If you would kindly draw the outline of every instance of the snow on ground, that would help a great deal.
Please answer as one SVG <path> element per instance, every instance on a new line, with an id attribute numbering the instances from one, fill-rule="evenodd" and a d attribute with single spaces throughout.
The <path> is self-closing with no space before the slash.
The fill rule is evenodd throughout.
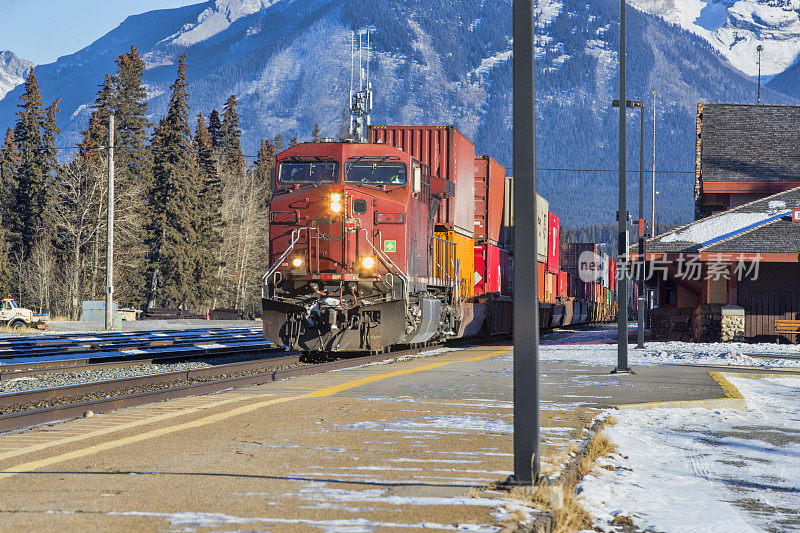
<path id="1" fill-rule="evenodd" d="M 603 463 L 606 468 L 587 476 L 579 487 L 582 500 L 601 530 L 615 531 L 609 524 L 617 514 L 630 516 L 637 528 L 667 532 L 698 531 L 800 531 L 800 378 L 782 378 L 747 379 L 730 376 L 730 380 L 746 398 L 747 411 L 694 409 L 660 409 L 614 412 L 618 424 L 605 430 L 618 447 L 618 453 Z"/>
<path id="2" fill-rule="evenodd" d="M 635 344 L 629 344 L 629 363 L 633 366 L 675 364 L 773 367 L 800 368 L 800 359 L 788 359 L 772 358 L 768 356 L 795 356 L 800 358 L 800 345 L 795 345 L 764 343 L 753 344 L 741 343 L 695 343 L 671 341 L 667 342 L 646 342 L 644 349 L 637 349 Z M 616 361 L 617 354 L 616 337 L 616 328 L 603 328 L 580 332 L 562 339 L 554 335 L 543 335 L 540 351 L 540 360 L 549 362 L 566 361 L 602 366 Z"/>

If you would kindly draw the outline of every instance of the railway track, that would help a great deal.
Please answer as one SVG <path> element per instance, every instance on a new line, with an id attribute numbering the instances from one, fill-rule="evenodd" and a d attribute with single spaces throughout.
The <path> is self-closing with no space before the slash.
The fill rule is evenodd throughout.
<path id="1" fill-rule="evenodd" d="M 272 348 L 264 352 L 265 357 L 252 360 L 176 371 L 164 372 L 114 379 L 94 381 L 57 387 L 41 388 L 0 394 L 0 433 L 82 416 L 89 412 L 98 413 L 186 396 L 208 394 L 224 390 L 268 383 L 287 378 L 303 376 L 393 359 L 417 353 L 431 348 L 416 348 L 378 355 L 372 355 L 319 363 L 303 363 L 299 355 Z M 43 371 L 29 368 L 8 374 L 18 377 L 39 374 Z M 99 365 L 133 364 L 124 360 L 83 365 L 94 371 Z"/>
<path id="2" fill-rule="evenodd" d="M 161 355 L 188 357 L 213 353 L 223 354 L 230 351 L 243 352 L 269 349 L 273 346 L 264 340 L 261 331 L 257 329 L 195 329 L 191 330 L 88 334 L 24 337 L 15 337 L 0 339 L 0 373 L 35 363 L 51 362 L 53 366 L 68 366 L 74 364 L 118 360 L 146 359 Z"/>

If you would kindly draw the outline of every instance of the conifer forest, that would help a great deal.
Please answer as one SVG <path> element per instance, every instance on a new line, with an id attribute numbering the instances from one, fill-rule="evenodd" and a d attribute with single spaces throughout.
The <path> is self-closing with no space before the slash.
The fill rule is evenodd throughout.
<path id="1" fill-rule="evenodd" d="M 57 146 L 59 101 L 43 103 L 33 67 L 27 75 L 24 93 L 19 102 L 15 126 L 4 133 L 0 155 L 0 291 L 33 310 L 75 320 L 80 317 L 82 301 L 105 298 L 109 116 L 114 115 L 115 212 L 114 299 L 120 306 L 141 309 L 169 307 L 200 314 L 216 308 L 236 308 L 252 315 L 260 309 L 259 277 L 266 269 L 268 238 L 268 206 L 275 153 L 285 148 L 282 135 L 262 140 L 257 154 L 243 154 L 237 99 L 230 95 L 222 109 L 192 109 L 187 58 L 180 58 L 166 114 L 153 125 L 148 119 L 147 91 L 141 82 L 145 64 L 134 46 L 118 58 L 116 71 L 101 79 L 88 123 L 78 146 Z"/>

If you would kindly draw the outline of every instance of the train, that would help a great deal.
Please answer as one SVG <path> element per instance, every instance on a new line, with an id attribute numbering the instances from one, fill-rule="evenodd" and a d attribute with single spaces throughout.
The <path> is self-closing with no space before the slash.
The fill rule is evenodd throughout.
<path id="1" fill-rule="evenodd" d="M 475 154 L 474 144 L 454 126 L 370 126 L 368 142 L 337 141 L 330 139 L 298 144 L 277 154 L 269 218 L 269 268 L 262 278 L 262 320 L 264 337 L 279 346 L 308 353 L 357 352 L 380 353 L 398 345 L 421 346 L 463 337 L 511 334 L 513 283 L 513 180 L 492 156 Z M 592 244 L 598 259 L 590 265 L 599 275 L 587 281 L 579 261 L 585 245 L 560 242 L 559 218 L 550 211 L 546 199 L 537 198 L 539 299 L 538 306 L 541 329 L 615 319 L 614 263 Z"/>

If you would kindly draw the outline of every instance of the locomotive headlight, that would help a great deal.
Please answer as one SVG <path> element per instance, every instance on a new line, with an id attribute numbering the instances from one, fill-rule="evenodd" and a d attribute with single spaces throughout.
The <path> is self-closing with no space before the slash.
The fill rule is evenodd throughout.
<path id="1" fill-rule="evenodd" d="M 294 268 L 300 268 L 303 264 L 303 259 L 300 257 L 295 257 L 292 261 L 291 263 Z"/>
<path id="2" fill-rule="evenodd" d="M 338 202 L 331 202 L 330 207 L 331 212 L 334 213 L 338 213 L 342 211 L 342 204 Z"/>
<path id="3" fill-rule="evenodd" d="M 362 257 L 361 262 L 362 267 L 369 270 L 370 269 L 374 268 L 376 264 L 376 261 L 374 257 L 370 256 L 364 256 L 366 257 Z"/>
<path id="4" fill-rule="evenodd" d="M 332 203 L 340 203 L 342 199 L 342 198 L 341 194 L 337 192 L 333 192 L 330 196 L 330 199 Z"/>

